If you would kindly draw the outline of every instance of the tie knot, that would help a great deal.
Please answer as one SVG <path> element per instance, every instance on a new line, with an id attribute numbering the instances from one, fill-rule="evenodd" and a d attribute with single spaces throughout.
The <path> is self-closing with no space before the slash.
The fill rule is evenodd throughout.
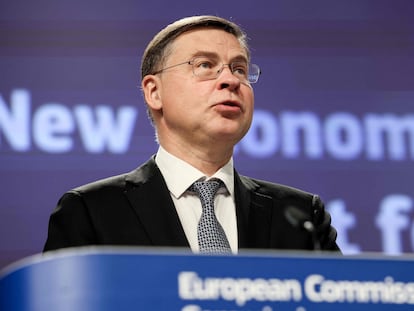
<path id="1" fill-rule="evenodd" d="M 218 189 L 224 186 L 224 183 L 219 179 L 215 178 L 207 181 L 197 181 L 192 184 L 189 189 L 189 190 L 197 193 L 200 197 L 209 198 L 214 198 L 215 194 L 217 193 Z"/>

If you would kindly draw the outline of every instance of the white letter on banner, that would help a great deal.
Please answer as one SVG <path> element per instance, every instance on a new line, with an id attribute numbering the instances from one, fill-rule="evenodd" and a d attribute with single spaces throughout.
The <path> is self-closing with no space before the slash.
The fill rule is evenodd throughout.
<path id="1" fill-rule="evenodd" d="M 303 139 L 304 149 L 304 153 L 307 157 L 316 159 L 322 157 L 323 151 L 321 139 L 321 134 L 320 121 L 317 115 L 311 112 L 283 112 L 280 117 L 281 125 L 281 131 L 283 139 L 282 144 L 282 150 L 284 155 L 288 158 L 297 158 L 300 154 L 300 143 Z"/>
<path id="2" fill-rule="evenodd" d="M 279 134 L 276 120 L 272 114 L 263 110 L 257 110 L 254 114 L 253 122 L 249 131 L 243 139 L 241 140 L 240 145 L 242 146 L 242 150 L 247 154 L 254 157 L 261 158 L 269 157 L 276 153 L 278 148 L 279 140 L 278 141 Z"/>
<path id="3" fill-rule="evenodd" d="M 304 287 L 305 293 L 309 300 L 313 301 L 314 302 L 321 302 L 322 298 L 319 292 L 318 293 L 318 289 L 320 290 L 321 283 L 322 283 L 324 279 L 322 275 L 311 275 L 306 278 Z"/>
<path id="4" fill-rule="evenodd" d="M 335 158 L 343 160 L 353 160 L 361 153 L 363 144 L 362 135 L 362 131 L 359 120 L 350 113 L 336 113 L 326 119 L 324 132 L 326 141 L 326 149 Z"/>
<path id="5" fill-rule="evenodd" d="M 407 229 L 409 224 L 409 217 L 406 213 L 412 209 L 413 202 L 409 196 L 395 194 L 386 196 L 382 201 L 380 205 L 380 211 L 376 219 L 376 225 L 382 231 L 383 249 L 385 253 L 397 255 L 403 253 L 400 233 L 403 229 Z"/>
<path id="6" fill-rule="evenodd" d="M 99 153 L 104 151 L 106 146 L 111 153 L 123 153 L 127 151 L 137 115 L 137 110 L 132 107 L 123 107 L 119 108 L 116 121 L 114 114 L 110 106 L 100 106 L 95 109 L 95 111 L 90 107 L 85 105 L 81 105 L 74 108 L 74 112 L 77 120 L 81 138 L 87 151 L 94 153 Z"/>
<path id="7" fill-rule="evenodd" d="M 194 296 L 193 287 L 193 283 L 194 279 L 198 279 L 198 277 L 196 273 L 192 272 L 180 272 L 178 276 L 178 280 L 179 298 L 187 300 L 191 299 L 195 299 L 196 297 Z"/>
<path id="8" fill-rule="evenodd" d="M 6 103 L 0 95 L 0 132 L 2 132 L 12 148 L 17 151 L 25 151 L 29 150 L 30 146 L 29 118 L 30 114 L 30 94 L 27 90 L 21 89 L 16 89 L 11 92 L 10 101 L 10 112 L 8 109 Z"/>
<path id="9" fill-rule="evenodd" d="M 71 150 L 73 146 L 73 139 L 67 135 L 72 133 L 74 129 L 73 117 L 70 110 L 66 106 L 55 103 L 50 103 L 42 106 L 36 111 L 33 117 L 33 138 L 39 148 L 44 151 L 52 153 L 58 153 L 67 152 Z"/>
<path id="10" fill-rule="evenodd" d="M 414 115 L 409 115 L 400 117 L 390 114 L 378 115 L 372 114 L 368 114 L 365 120 L 367 137 L 366 139 L 367 143 L 367 155 L 369 159 L 378 160 L 382 160 L 385 156 L 384 147 L 388 142 L 389 150 L 389 157 L 393 160 L 403 160 L 407 158 L 406 151 L 406 145 L 410 144 L 409 152 L 412 160 L 414 157 Z"/>
<path id="11" fill-rule="evenodd" d="M 359 253 L 360 249 L 359 245 L 355 244 L 349 242 L 348 237 L 348 231 L 356 226 L 356 219 L 354 214 L 346 210 L 346 205 L 344 200 L 338 199 L 337 200 L 333 200 L 327 203 L 326 206 L 327 209 L 331 215 L 332 219 L 332 224 L 338 232 L 337 239 L 337 243 L 344 254 L 352 254 Z"/>

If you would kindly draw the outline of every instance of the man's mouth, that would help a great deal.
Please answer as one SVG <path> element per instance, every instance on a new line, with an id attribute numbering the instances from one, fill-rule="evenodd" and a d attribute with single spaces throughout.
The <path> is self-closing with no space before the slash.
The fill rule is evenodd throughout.
<path id="1" fill-rule="evenodd" d="M 233 101 L 224 101 L 226 102 L 219 103 L 219 105 L 223 105 L 231 107 L 237 107 L 241 108 L 241 107 L 240 103 Z"/>

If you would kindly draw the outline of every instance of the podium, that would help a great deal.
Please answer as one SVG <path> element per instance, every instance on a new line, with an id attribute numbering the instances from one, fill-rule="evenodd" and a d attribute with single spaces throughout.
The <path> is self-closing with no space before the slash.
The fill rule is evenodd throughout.
<path id="1" fill-rule="evenodd" d="M 174 310 L 185 311 L 271 311 L 292 310 L 296 311 L 323 310 L 414 310 L 414 257 L 407 256 L 391 257 L 376 255 L 345 256 L 321 253 L 296 253 L 262 252 L 233 255 L 196 255 L 185 251 L 103 247 L 93 248 L 68 249 L 30 257 L 6 267 L 0 274 L 0 311 L 59 311 L 147 310 L 156 311 Z"/>

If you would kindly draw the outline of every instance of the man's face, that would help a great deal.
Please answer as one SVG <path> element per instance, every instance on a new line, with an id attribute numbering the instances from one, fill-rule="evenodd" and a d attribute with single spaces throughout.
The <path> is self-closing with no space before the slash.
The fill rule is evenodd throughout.
<path id="1" fill-rule="evenodd" d="M 155 113 L 156 122 L 159 138 L 162 144 L 163 139 L 174 140 L 183 145 L 194 146 L 222 142 L 233 146 L 245 135 L 249 128 L 252 120 L 254 101 L 253 91 L 250 85 L 241 83 L 239 79 L 231 73 L 227 65 L 216 79 L 203 80 L 193 74 L 191 65 L 185 64 L 168 69 L 157 75 L 154 80 L 157 85 L 157 103 L 151 107 Z M 237 60 L 247 60 L 246 52 L 234 36 L 222 30 L 216 29 L 199 29 L 182 34 L 172 43 L 171 51 L 164 65 L 166 67 L 192 60 L 195 56 L 206 56 L 222 64 L 229 64 Z"/>

